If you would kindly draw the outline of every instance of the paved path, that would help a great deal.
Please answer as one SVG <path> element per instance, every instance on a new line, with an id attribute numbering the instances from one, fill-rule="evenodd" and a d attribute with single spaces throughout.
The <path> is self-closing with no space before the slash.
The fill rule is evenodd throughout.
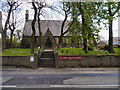
<path id="1" fill-rule="evenodd" d="M 5 68 L 1 70 L 3 71 L 1 72 L 9 74 L 9 73 L 12 74 L 10 73 L 15 74 L 23 74 L 21 73 L 26 74 L 78 74 L 81 73 L 79 74 L 84 73 L 118 73 L 119 69 L 118 71 L 118 68 L 64 68 L 58 69 L 50 68 L 46 68 L 32 69 L 27 69 L 15 68 L 11 68 L 7 69 L 9 68 Z"/>

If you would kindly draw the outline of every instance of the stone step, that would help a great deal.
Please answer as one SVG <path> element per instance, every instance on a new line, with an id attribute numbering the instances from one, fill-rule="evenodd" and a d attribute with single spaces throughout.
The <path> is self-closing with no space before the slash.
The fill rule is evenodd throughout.
<path id="1" fill-rule="evenodd" d="M 40 58 L 43 59 L 50 60 L 55 58 Z"/>
<path id="2" fill-rule="evenodd" d="M 46 52 L 50 52 L 53 51 L 51 52 L 55 51 L 51 49 L 47 49 L 43 51 Z"/>
<path id="3" fill-rule="evenodd" d="M 45 66 L 48 67 L 46 66 L 51 67 L 55 65 L 55 59 L 53 58 L 41 58 L 40 61 L 39 66 L 43 66 L 43 67 Z"/>
<path id="4" fill-rule="evenodd" d="M 54 58 L 54 52 L 52 51 L 44 51 L 46 52 L 42 52 L 41 57 L 42 58 Z"/>
<path id="5" fill-rule="evenodd" d="M 38 66 L 47 66 L 45 67 L 49 66 L 47 67 L 55 66 L 55 64 L 51 63 L 53 64 L 49 64 L 43 63 Z"/>
<path id="6" fill-rule="evenodd" d="M 39 67 L 54 67 L 56 65 L 52 64 L 54 65 L 39 65 Z"/>
<path id="7" fill-rule="evenodd" d="M 52 63 L 56 60 L 52 59 L 40 59 L 40 62 L 50 63 L 51 62 Z"/>

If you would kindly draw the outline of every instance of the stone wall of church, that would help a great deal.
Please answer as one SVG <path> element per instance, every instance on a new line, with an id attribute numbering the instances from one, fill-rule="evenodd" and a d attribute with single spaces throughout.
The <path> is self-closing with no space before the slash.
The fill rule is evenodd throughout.
<path id="1" fill-rule="evenodd" d="M 30 37 L 26 36 L 23 36 L 21 43 L 21 48 L 30 48 L 31 46 L 31 42 Z"/>
<path id="2" fill-rule="evenodd" d="M 21 48 L 30 48 L 31 46 L 31 38 L 27 36 L 23 36 L 23 38 L 21 42 Z M 38 48 L 39 37 L 35 37 L 34 41 L 35 39 L 35 48 Z M 59 44 L 59 37 L 54 37 L 54 38 L 58 47 Z"/>
<path id="3" fill-rule="evenodd" d="M 66 37 L 63 37 L 63 48 L 66 47 L 66 48 L 75 47 L 77 48 L 82 47 L 82 42 L 77 43 L 79 44 L 73 45 L 72 44 L 70 38 Z M 27 36 L 23 36 L 23 38 L 21 42 L 21 48 L 30 48 L 31 46 L 31 38 Z M 35 37 L 34 40 L 35 38 L 35 48 L 38 48 L 39 37 Z M 56 44 L 56 48 L 59 47 L 59 37 L 54 37 Z"/>

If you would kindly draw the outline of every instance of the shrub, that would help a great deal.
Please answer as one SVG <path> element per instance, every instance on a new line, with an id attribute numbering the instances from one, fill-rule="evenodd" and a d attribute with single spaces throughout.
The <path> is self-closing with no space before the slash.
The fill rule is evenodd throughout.
<path id="1" fill-rule="evenodd" d="M 88 46 L 88 50 L 91 51 L 93 51 L 93 47 Z"/>
<path id="2" fill-rule="evenodd" d="M 93 51 L 93 47 L 88 46 L 88 50 L 91 51 Z M 83 47 L 83 52 L 85 50 Z"/>
<path id="3" fill-rule="evenodd" d="M 108 52 L 109 48 L 109 45 L 104 44 L 104 46 L 103 44 L 100 48 L 100 50 L 107 50 Z"/>
<path id="4" fill-rule="evenodd" d="M 105 45 L 107 46 L 104 46 L 105 50 L 107 50 L 108 52 L 109 48 L 109 45 Z"/>
<path id="5" fill-rule="evenodd" d="M 120 48 L 120 45 L 115 45 L 112 47 L 116 48 Z"/>
<path id="6" fill-rule="evenodd" d="M 15 38 L 12 40 L 11 47 L 9 46 L 10 44 L 10 39 L 6 39 L 6 48 L 18 48 L 20 44 L 21 43 L 17 42 L 17 38 Z"/>

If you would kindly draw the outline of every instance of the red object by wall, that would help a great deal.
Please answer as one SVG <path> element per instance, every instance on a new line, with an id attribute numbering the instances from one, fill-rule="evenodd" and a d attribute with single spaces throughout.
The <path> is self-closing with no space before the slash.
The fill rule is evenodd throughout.
<path id="1" fill-rule="evenodd" d="M 59 56 L 59 60 L 82 60 L 82 56 Z"/>

